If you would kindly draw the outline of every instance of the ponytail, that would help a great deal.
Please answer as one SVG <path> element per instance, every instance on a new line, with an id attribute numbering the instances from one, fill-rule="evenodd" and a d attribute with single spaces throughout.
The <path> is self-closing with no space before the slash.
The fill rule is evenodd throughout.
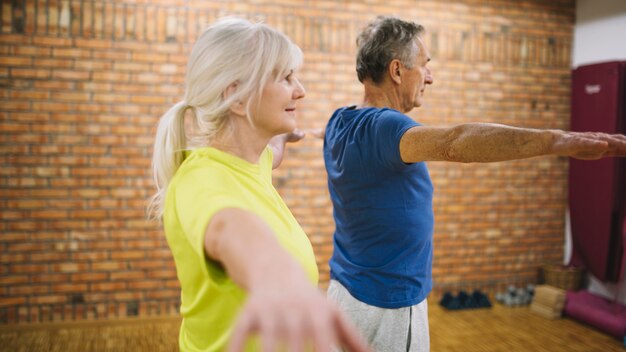
<path id="1" fill-rule="evenodd" d="M 165 196 L 168 185 L 184 159 L 184 152 L 186 148 L 186 139 L 184 127 L 184 119 L 185 111 L 191 107 L 183 101 L 176 104 L 165 113 L 161 118 L 158 125 L 154 145 L 152 162 L 153 176 L 157 189 L 148 206 L 148 216 L 152 219 L 159 219 L 163 216 Z"/>

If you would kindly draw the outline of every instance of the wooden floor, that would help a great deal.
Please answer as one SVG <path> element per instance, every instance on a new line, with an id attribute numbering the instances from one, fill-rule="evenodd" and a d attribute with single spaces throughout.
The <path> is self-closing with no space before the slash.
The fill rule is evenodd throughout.
<path id="1" fill-rule="evenodd" d="M 548 320 L 534 314 L 526 307 L 520 308 L 510 308 L 498 305 L 490 309 L 484 309 L 457 311 L 447 311 L 435 304 L 429 306 L 431 345 L 432 352 L 454 351 L 473 352 L 543 351 L 554 352 L 596 351 L 601 352 L 619 351 L 624 352 L 623 342 L 569 319 Z M 177 318 L 141 318 L 134 319 L 72 323 L 0 326 L 0 351 L 145 351 L 176 351 L 178 328 L 181 321 Z"/>
<path id="2" fill-rule="evenodd" d="M 509 351 L 556 352 L 602 352 L 617 351 L 626 352 L 622 341 L 568 318 L 549 320 L 535 314 L 527 307 L 510 308 L 497 304 L 492 309 L 480 309 L 457 311 L 447 311 L 439 306 L 432 303 L 429 307 L 431 346 L 433 352 L 445 351 L 456 352 L 505 352 Z"/>

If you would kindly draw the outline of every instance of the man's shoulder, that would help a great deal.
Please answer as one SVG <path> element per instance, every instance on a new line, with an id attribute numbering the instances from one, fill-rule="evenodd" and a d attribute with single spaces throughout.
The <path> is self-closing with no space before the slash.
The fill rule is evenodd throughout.
<path id="1" fill-rule="evenodd" d="M 407 120 L 412 120 L 409 116 L 397 110 L 389 108 L 378 108 L 376 112 L 376 115 L 381 117 L 382 118 L 390 119 Z"/>
<path id="2" fill-rule="evenodd" d="M 410 119 L 410 117 L 394 109 L 389 108 L 385 107 L 358 107 L 354 105 L 339 108 L 335 110 L 331 117 L 331 120 L 342 118 L 346 118 L 350 119 L 354 117 L 359 120 L 371 118 L 391 118 Z"/>

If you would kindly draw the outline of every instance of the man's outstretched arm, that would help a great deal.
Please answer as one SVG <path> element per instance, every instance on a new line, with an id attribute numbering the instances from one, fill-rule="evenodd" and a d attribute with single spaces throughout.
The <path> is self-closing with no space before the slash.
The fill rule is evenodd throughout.
<path id="1" fill-rule="evenodd" d="M 403 162 L 437 161 L 474 162 L 494 162 L 527 158 L 544 155 L 566 156 L 581 159 L 596 159 L 612 156 L 626 156 L 626 136 L 617 134 L 612 135 L 598 132 L 569 132 L 558 130 L 547 130 L 520 128 L 497 124 L 481 123 L 470 123 L 451 127 L 434 127 L 420 126 L 411 128 L 402 136 L 399 148 Z"/>

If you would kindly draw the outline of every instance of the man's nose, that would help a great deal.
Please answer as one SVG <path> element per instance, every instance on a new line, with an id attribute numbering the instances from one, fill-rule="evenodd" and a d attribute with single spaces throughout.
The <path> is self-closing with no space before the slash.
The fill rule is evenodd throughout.
<path id="1" fill-rule="evenodd" d="M 426 68 L 426 72 L 425 81 L 426 84 L 433 84 L 434 80 L 434 78 L 430 69 L 428 68 Z"/>

